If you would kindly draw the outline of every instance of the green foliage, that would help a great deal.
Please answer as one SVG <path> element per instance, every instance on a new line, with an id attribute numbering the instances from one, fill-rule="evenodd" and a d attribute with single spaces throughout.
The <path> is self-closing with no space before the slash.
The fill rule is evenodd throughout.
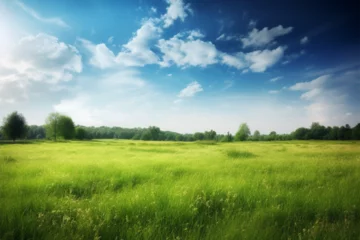
<path id="1" fill-rule="evenodd" d="M 209 130 L 211 131 L 205 131 L 204 135 L 204 139 L 207 140 L 215 140 L 216 136 L 216 132 L 213 130 Z"/>
<path id="2" fill-rule="evenodd" d="M 224 136 L 222 137 L 221 142 L 232 142 L 234 138 L 233 137 L 229 132 Z"/>
<path id="3" fill-rule="evenodd" d="M 261 137 L 260 132 L 257 130 L 255 130 L 253 135 L 252 138 L 253 141 L 259 141 Z"/>
<path id="4" fill-rule="evenodd" d="M 196 141 L 200 140 L 204 140 L 205 138 L 204 133 L 198 132 L 197 131 L 194 135 L 194 140 Z"/>
<path id="5" fill-rule="evenodd" d="M 58 113 L 51 113 L 46 120 L 45 128 L 46 130 L 46 137 L 55 141 L 60 138 L 66 139 L 66 140 L 75 138 L 75 125 L 71 118 L 67 116 L 63 115 L 61 115 Z"/>
<path id="6" fill-rule="evenodd" d="M 45 123 L 46 135 L 47 138 L 56 141 L 59 136 L 59 122 L 61 115 L 58 113 L 51 113 L 47 118 Z"/>
<path id="7" fill-rule="evenodd" d="M 84 140 L 86 137 L 86 130 L 84 128 L 80 127 L 76 127 L 75 132 L 75 138 L 79 140 Z"/>
<path id="8" fill-rule="evenodd" d="M 72 139 L 75 137 L 75 125 L 73 121 L 70 117 L 62 115 L 61 115 L 59 119 L 58 124 L 59 128 L 58 128 L 60 136 L 67 140 Z"/>
<path id="9" fill-rule="evenodd" d="M 23 138 L 26 136 L 28 129 L 26 122 L 26 121 L 23 115 L 18 113 L 19 112 L 14 112 L 5 117 L 4 119 L 2 128 L 2 132 L 6 138 L 15 141 L 16 139 Z"/>
<path id="10" fill-rule="evenodd" d="M 352 139 L 359 140 L 360 140 L 360 123 L 359 123 L 353 128 L 352 133 Z"/>
<path id="11" fill-rule="evenodd" d="M 247 140 L 251 133 L 249 128 L 247 124 L 246 123 L 242 123 L 240 126 L 238 131 L 235 136 L 235 141 L 243 141 Z"/>
<path id="12" fill-rule="evenodd" d="M 28 131 L 27 136 L 28 139 L 44 139 L 46 135 L 46 131 L 44 126 L 40 126 L 32 125 L 28 127 Z"/>

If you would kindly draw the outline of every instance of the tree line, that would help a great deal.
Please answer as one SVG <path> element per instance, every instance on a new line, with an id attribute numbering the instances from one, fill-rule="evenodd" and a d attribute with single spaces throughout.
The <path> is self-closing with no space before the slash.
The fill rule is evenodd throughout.
<path id="1" fill-rule="evenodd" d="M 44 125 L 40 126 L 34 125 L 28 126 L 25 117 L 21 114 L 17 112 L 13 112 L 3 119 L 3 124 L 0 129 L 0 139 L 6 139 L 14 141 L 17 139 L 44 139 L 56 141 L 59 140 L 68 140 L 75 139 L 80 140 L 103 139 L 122 139 L 162 141 L 199 141 L 204 140 L 225 142 L 240 141 L 260 141 L 303 140 L 360 140 L 360 123 L 352 128 L 348 124 L 341 126 L 326 127 L 316 122 L 312 123 L 310 128 L 301 127 L 288 134 L 277 134 L 274 130 L 268 134 L 262 134 L 256 129 L 252 135 L 250 129 L 246 123 L 242 123 L 234 136 L 228 132 L 227 134 L 218 134 L 213 130 L 191 134 L 182 134 L 170 131 L 162 131 L 159 127 L 153 126 L 146 128 L 133 128 L 111 127 L 104 126 L 98 127 L 91 127 L 75 125 L 71 117 L 57 113 L 51 113 L 47 118 Z"/>

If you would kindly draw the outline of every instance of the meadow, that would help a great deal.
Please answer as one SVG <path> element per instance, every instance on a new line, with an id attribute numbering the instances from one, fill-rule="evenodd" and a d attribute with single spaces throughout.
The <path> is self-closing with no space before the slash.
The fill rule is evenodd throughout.
<path id="1" fill-rule="evenodd" d="M 342 141 L 239 142 L 233 143 L 199 142 L 154 142 L 110 140 L 92 141 L 47 142 L 34 142 L 26 144 L 0 144 L 0 239 L 281 239 L 360 239 L 360 142 Z"/>

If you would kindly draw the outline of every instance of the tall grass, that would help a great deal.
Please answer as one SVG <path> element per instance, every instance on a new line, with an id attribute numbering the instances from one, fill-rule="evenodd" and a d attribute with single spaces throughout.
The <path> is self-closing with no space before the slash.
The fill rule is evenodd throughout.
<path id="1" fill-rule="evenodd" d="M 39 143 L 23 145 L 0 145 L 0 239 L 360 239 L 360 143 L 314 142 L 249 143 L 213 144 L 157 142 L 115 141 L 95 141 L 93 142 Z"/>

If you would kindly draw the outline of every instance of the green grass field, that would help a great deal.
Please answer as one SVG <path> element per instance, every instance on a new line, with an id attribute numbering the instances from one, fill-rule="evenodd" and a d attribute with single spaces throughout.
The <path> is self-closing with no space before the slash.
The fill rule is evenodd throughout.
<path id="1" fill-rule="evenodd" d="M 111 140 L 104 141 L 16 144 L 0 144 L 0 239 L 280 239 L 360 239 L 360 142 L 293 141 L 289 142 L 202 143 L 122 141 Z"/>

